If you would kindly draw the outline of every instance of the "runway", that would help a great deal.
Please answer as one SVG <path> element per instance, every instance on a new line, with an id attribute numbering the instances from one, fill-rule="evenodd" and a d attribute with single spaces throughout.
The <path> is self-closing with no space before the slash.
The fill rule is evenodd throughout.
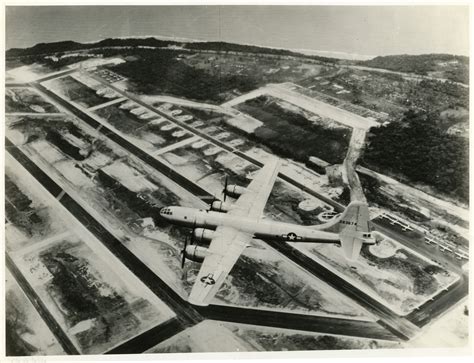
<path id="1" fill-rule="evenodd" d="M 312 315 L 313 314 L 305 314 L 278 312 L 278 314 L 268 310 L 219 305 L 210 305 L 205 307 L 196 307 L 197 310 L 208 319 L 238 323 L 257 325 L 314 332 L 352 336 L 374 339 L 380 339 L 398 341 L 398 337 L 382 327 L 378 322 Z"/>
<path id="2" fill-rule="evenodd" d="M 269 244 L 281 253 L 285 255 L 310 272 L 328 282 L 337 289 L 352 298 L 363 306 L 367 306 L 372 311 L 381 316 L 381 320 L 399 337 L 405 340 L 410 339 L 417 327 L 404 319 L 400 318 L 390 310 L 351 285 L 342 278 L 332 273 L 304 255 L 295 250 L 290 246 L 286 244 L 281 244 L 268 241 Z M 105 126 L 99 128 L 102 124 L 92 118 L 79 109 L 39 84 L 33 83 L 32 86 L 45 93 L 59 103 L 66 109 L 109 138 L 186 189 L 193 194 L 207 200 L 214 197 L 196 184 L 191 182 L 187 179 L 129 142 Z M 327 198 L 339 209 L 343 207 Z M 91 228 L 99 228 L 99 223 Z M 327 281 L 328 276 L 333 281 Z M 287 178 L 291 181 L 294 185 L 294 180 Z M 298 187 L 305 187 L 297 183 Z M 127 98 L 128 95 L 122 92 Z M 226 149 L 233 149 L 226 146 Z M 142 104 L 142 101 L 136 103 Z M 212 138 L 206 135 L 206 138 Z"/>
<path id="3" fill-rule="evenodd" d="M 142 262 L 100 224 L 58 185 L 6 138 L 6 148 L 53 196 L 64 195 L 59 201 L 109 249 L 162 300 L 176 313 L 177 318 L 161 324 L 110 350 L 106 354 L 117 354 L 133 352 L 142 352 L 150 348 L 152 343 L 166 338 L 205 319 L 220 320 L 317 332 L 394 340 L 399 339 L 408 340 L 418 332 L 418 327 L 427 323 L 426 314 L 440 314 L 444 309 L 449 307 L 451 292 L 440 296 L 440 301 L 429 302 L 405 318 L 399 316 L 383 305 L 349 283 L 342 277 L 330 271 L 313 260 L 285 243 L 265 241 L 272 247 L 316 276 L 354 300 L 381 318 L 376 323 L 371 322 L 270 311 L 237 307 L 214 305 L 205 308 L 192 306 L 179 296 Z M 52 99 L 77 117 L 193 194 L 208 202 L 213 199 L 212 195 L 171 168 L 157 160 L 87 114 L 38 83 L 34 82 L 28 84 Z M 144 107 L 171 120 L 185 129 L 258 166 L 263 166 L 260 162 L 169 116 L 101 80 L 104 84 Z M 337 212 L 343 210 L 344 206 L 302 185 L 284 174 L 279 173 L 279 177 L 333 206 Z M 467 283 L 464 279 L 452 292 L 456 296 L 463 296 Z M 64 74 L 75 72 L 71 69 Z M 52 75 L 50 79 L 61 75 Z"/>
<path id="4" fill-rule="evenodd" d="M 205 319 L 220 319 L 248 324 L 286 328 L 282 322 L 290 323 L 292 329 L 297 329 L 300 323 L 303 330 L 319 333 L 331 332 L 333 334 L 348 335 L 347 330 L 351 324 L 351 336 L 369 337 L 373 339 L 394 340 L 400 336 L 389 332 L 376 323 L 356 320 L 327 317 L 316 317 L 270 310 L 264 312 L 260 310 L 244 308 L 225 308 L 215 305 L 204 308 L 192 306 L 172 289 L 131 252 L 73 199 L 18 148 L 6 138 L 7 151 L 54 196 L 63 195 L 60 202 L 70 213 L 90 231 L 157 296 L 174 311 L 177 317 L 173 320 L 163 323 L 131 339 L 133 343 L 128 341 L 110 350 L 106 354 L 114 354 L 142 352 L 170 336 L 176 333 L 196 324 Z"/>

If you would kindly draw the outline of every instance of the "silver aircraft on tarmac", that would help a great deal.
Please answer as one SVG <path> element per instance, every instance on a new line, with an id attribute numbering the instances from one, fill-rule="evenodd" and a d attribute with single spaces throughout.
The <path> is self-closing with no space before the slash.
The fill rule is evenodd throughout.
<path id="1" fill-rule="evenodd" d="M 351 261 L 357 258 L 363 244 L 375 244 L 375 240 L 369 230 L 368 222 L 369 217 L 367 204 L 355 201 L 350 203 L 342 213 L 325 224 L 305 226 L 275 221 L 263 218 L 263 211 L 278 174 L 280 163 L 279 159 L 274 159 L 259 170 L 247 187 L 226 184 L 223 191 L 224 201 L 213 201 L 210 210 L 199 209 L 176 206 L 165 207 L 160 210 L 160 216 L 174 224 L 193 228 L 191 243 L 195 241 L 210 243 L 208 247 L 195 244 L 188 245 L 186 240 L 183 252 L 182 266 L 186 258 L 202 264 L 188 300 L 191 304 L 208 306 L 241 254 L 253 238 L 279 240 L 283 242 L 328 243 L 340 243 L 346 258 Z M 232 203 L 225 201 L 227 194 L 238 199 Z"/>

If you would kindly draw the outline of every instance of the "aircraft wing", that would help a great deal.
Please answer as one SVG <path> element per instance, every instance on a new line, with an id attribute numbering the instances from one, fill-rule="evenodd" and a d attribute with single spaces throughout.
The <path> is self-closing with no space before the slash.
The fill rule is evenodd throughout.
<path id="1" fill-rule="evenodd" d="M 253 218 L 260 218 L 262 214 L 278 174 L 280 163 L 280 159 L 276 158 L 271 161 L 266 163 L 258 172 L 254 177 L 250 184 L 246 187 L 246 191 L 241 195 L 233 205 L 228 214 L 238 216 L 243 216 Z"/>
<path id="2" fill-rule="evenodd" d="M 243 251 L 253 236 L 230 227 L 220 226 L 215 231 L 215 233 L 207 251 L 207 255 L 202 264 L 189 297 L 188 301 L 193 304 L 198 305 L 208 305 L 210 301 L 215 295 Z"/>

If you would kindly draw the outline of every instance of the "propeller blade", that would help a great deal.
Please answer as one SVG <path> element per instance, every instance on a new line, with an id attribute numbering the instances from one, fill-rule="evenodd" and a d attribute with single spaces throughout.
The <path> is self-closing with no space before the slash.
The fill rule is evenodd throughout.
<path id="1" fill-rule="evenodd" d="M 186 236 L 183 250 L 181 251 L 182 255 L 181 268 L 184 268 L 185 261 L 186 257 L 185 252 L 187 246 L 187 242 L 188 240 L 187 236 Z"/>
<path id="2" fill-rule="evenodd" d="M 191 243 L 193 246 L 194 242 L 194 231 L 196 228 L 196 220 L 194 220 L 193 229 L 191 232 Z"/>
<path id="3" fill-rule="evenodd" d="M 224 202 L 226 201 L 227 194 L 228 178 L 226 175 L 225 181 L 225 185 L 223 190 Z"/>
<path id="4" fill-rule="evenodd" d="M 209 210 L 212 211 L 213 209 L 213 205 L 216 200 L 217 200 L 215 194 L 213 194 L 213 198 L 211 202 Z"/>

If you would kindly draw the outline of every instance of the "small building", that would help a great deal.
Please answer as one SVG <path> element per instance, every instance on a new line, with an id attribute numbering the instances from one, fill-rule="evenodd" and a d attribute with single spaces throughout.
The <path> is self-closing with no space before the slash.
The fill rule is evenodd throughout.
<path id="1" fill-rule="evenodd" d="M 308 163 L 310 164 L 309 167 L 313 169 L 315 171 L 320 174 L 326 174 L 326 168 L 332 165 L 328 163 L 328 162 L 316 157 L 317 156 L 310 156 L 309 159 Z"/>

